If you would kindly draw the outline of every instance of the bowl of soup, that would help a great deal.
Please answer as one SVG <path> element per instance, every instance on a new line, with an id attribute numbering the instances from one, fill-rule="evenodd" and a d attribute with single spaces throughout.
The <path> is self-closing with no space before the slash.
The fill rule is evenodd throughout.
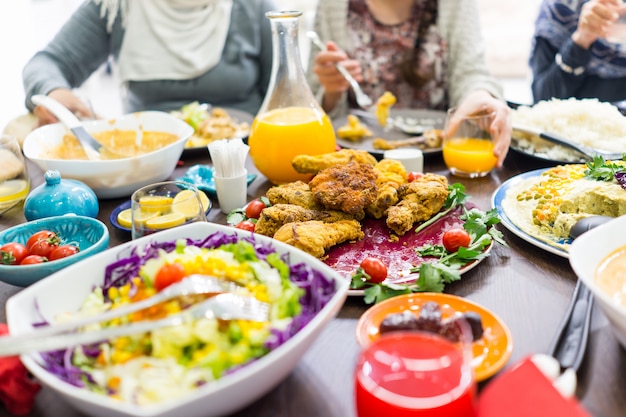
<path id="1" fill-rule="evenodd" d="M 38 165 L 43 171 L 58 170 L 62 177 L 82 181 L 92 189 L 99 198 L 114 198 L 130 196 L 136 189 L 148 184 L 165 180 L 172 174 L 188 139 L 193 133 L 193 128 L 183 121 L 165 112 L 145 111 L 125 115 L 115 119 L 107 119 L 83 122 L 83 126 L 101 145 L 97 159 L 89 159 L 73 134 L 61 123 L 46 125 L 33 130 L 24 140 L 23 149 L 24 155 Z"/>
<path id="2" fill-rule="evenodd" d="M 622 346 L 626 349 L 626 216 L 621 216 L 583 234 L 574 240 L 570 248 L 569 255 L 570 264 L 578 277 L 590 290 L 593 294 L 596 302 L 608 320 L 616 338 Z"/>

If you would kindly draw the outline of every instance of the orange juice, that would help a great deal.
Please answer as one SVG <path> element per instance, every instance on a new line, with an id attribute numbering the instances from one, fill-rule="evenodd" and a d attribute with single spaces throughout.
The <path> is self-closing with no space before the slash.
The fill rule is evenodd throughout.
<path id="1" fill-rule="evenodd" d="M 484 175 L 490 171 L 496 166 L 497 160 L 493 153 L 494 149 L 494 143 L 490 140 L 471 138 L 450 138 L 443 142 L 442 150 L 444 161 L 453 174 L 457 174 L 471 176 L 480 176 Z"/>
<path id="2" fill-rule="evenodd" d="M 306 107 L 291 107 L 271 110 L 256 117 L 252 125 L 248 142 L 250 149 L 250 155 L 257 169 L 274 184 L 282 184 L 299 180 L 307 181 L 311 176 L 307 174 L 299 174 L 293 169 L 291 162 L 294 157 L 301 154 L 316 155 L 335 151 L 336 143 L 333 127 L 327 115 Z"/>

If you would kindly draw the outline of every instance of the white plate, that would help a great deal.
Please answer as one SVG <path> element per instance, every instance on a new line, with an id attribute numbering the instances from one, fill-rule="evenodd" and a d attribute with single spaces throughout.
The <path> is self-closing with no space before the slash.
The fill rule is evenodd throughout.
<path id="1" fill-rule="evenodd" d="M 513 221 L 508 216 L 502 206 L 502 201 L 504 200 L 507 191 L 522 181 L 539 176 L 548 169 L 539 169 L 521 174 L 511 178 L 502 184 L 492 195 L 492 206 L 496 209 L 501 220 L 501 224 L 507 228 L 511 232 L 527 242 L 535 246 L 548 252 L 566 258 L 570 257 L 568 252 L 560 248 L 551 245 L 528 234 L 515 225 Z M 558 243 L 571 243 L 573 239 L 566 239 Z"/>

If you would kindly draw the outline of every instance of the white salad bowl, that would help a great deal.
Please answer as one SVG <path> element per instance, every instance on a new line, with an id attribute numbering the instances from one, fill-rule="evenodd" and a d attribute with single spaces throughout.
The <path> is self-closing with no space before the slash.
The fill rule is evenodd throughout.
<path id="1" fill-rule="evenodd" d="M 36 353 L 21 355 L 22 362 L 40 383 L 57 393 L 73 406 L 88 415 L 101 416 L 134 416 L 149 417 L 164 416 L 207 417 L 228 415 L 248 405 L 272 389 L 290 373 L 321 331 L 324 325 L 338 313 L 346 298 L 349 282 L 321 261 L 293 247 L 263 236 L 230 227 L 208 223 L 193 223 L 164 231 L 115 247 L 70 266 L 27 288 L 10 298 L 6 305 L 7 319 L 11 335 L 18 335 L 32 330 L 35 325 L 43 320 L 50 321 L 60 313 L 76 311 L 94 287 L 102 284 L 106 266 L 127 255 L 134 249 L 143 247 L 151 242 L 167 242 L 182 238 L 201 239 L 218 232 L 234 236 L 238 239 L 251 238 L 257 243 L 274 248 L 291 265 L 302 263 L 319 272 L 334 284 L 336 291 L 306 325 L 285 342 L 260 358 L 214 381 L 201 386 L 181 397 L 152 405 L 143 406 L 120 401 L 64 382 L 42 366 L 42 356 Z"/>
<path id="2" fill-rule="evenodd" d="M 81 181 L 88 185 L 99 198 L 113 198 L 130 196 L 135 190 L 149 184 L 165 180 L 172 174 L 183 151 L 186 142 L 194 131 L 192 127 L 183 121 L 165 112 L 145 111 L 125 115 L 120 118 L 82 122 L 85 130 L 92 133 L 117 129 L 121 130 L 154 131 L 171 133 L 178 136 L 178 140 L 151 152 L 133 157 L 117 159 L 91 160 L 76 160 L 52 159 L 46 156 L 46 152 L 62 143 L 63 137 L 71 132 L 61 123 L 46 125 L 33 130 L 24 140 L 23 148 L 24 156 L 36 163 L 43 171 L 58 170 L 62 177 Z"/>
<path id="3" fill-rule="evenodd" d="M 621 345 L 626 349 L 626 308 L 622 306 L 599 287 L 594 278 L 595 272 L 602 261 L 615 250 L 626 245 L 626 216 L 621 216 L 584 233 L 573 241 L 569 251 L 569 258 L 571 266 L 578 277 L 593 294 L 596 301 L 608 320 L 615 336 Z"/>

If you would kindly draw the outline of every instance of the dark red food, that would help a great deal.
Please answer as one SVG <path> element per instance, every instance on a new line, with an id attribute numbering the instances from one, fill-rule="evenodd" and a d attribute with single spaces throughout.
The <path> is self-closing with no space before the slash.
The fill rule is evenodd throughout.
<path id="1" fill-rule="evenodd" d="M 155 278 L 154 285 L 157 290 L 160 291 L 170 285 L 180 281 L 185 277 L 184 267 L 178 263 L 164 264 L 158 271 Z"/>
<path id="2" fill-rule="evenodd" d="M 260 217 L 261 211 L 267 206 L 261 200 L 257 199 L 252 201 L 247 205 L 245 209 L 245 213 L 247 218 L 252 218 L 257 219 Z"/>
<path id="3" fill-rule="evenodd" d="M 38 232 L 37 232 L 30 236 L 26 243 L 26 247 L 29 251 L 33 244 L 40 240 L 53 239 L 57 238 L 56 234 L 54 232 L 47 230 L 43 230 Z"/>
<path id="4" fill-rule="evenodd" d="M 432 258 L 422 257 L 416 253 L 414 249 L 427 244 L 440 245 L 444 231 L 456 227 L 462 227 L 463 222 L 460 218 L 463 212 L 460 206 L 417 234 L 412 230 L 396 240 L 390 240 L 390 231 L 387 227 L 384 220 L 379 220 L 368 218 L 362 221 L 362 229 L 365 235 L 364 239 L 353 243 L 347 242 L 330 249 L 325 263 L 349 279 L 354 275 L 362 259 L 366 257 L 375 257 L 379 259 L 387 266 L 388 275 L 386 283 L 412 283 L 417 279 L 418 274 L 409 272 L 411 268 L 425 261 L 432 261 Z M 466 208 L 471 209 L 473 205 L 466 203 Z"/>
<path id="5" fill-rule="evenodd" d="M 24 258 L 20 264 L 21 265 L 39 264 L 40 263 L 47 262 L 48 260 L 46 257 L 38 255 L 29 255 Z"/>
<path id="6" fill-rule="evenodd" d="M 249 231 L 252 232 L 254 232 L 255 228 L 255 223 L 246 220 L 239 223 L 235 226 L 236 228 Z"/>

